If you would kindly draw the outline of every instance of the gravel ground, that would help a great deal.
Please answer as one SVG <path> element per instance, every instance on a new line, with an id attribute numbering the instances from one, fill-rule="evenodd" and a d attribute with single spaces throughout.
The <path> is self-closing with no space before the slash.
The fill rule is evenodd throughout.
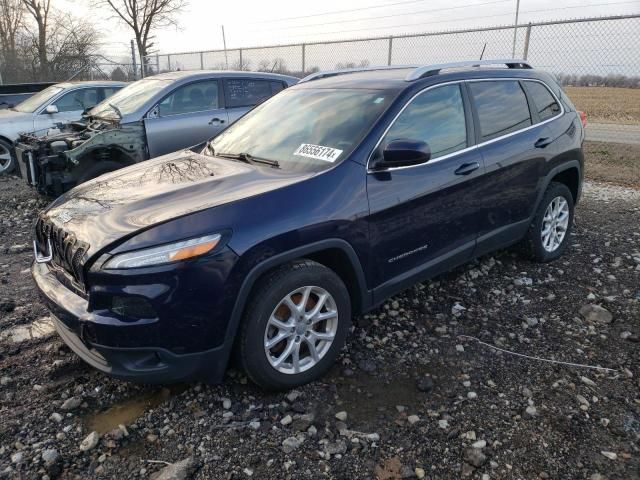
<path id="1" fill-rule="evenodd" d="M 640 191 L 594 184 L 586 185 L 569 251 L 560 261 L 545 265 L 533 264 L 511 250 L 499 252 L 399 294 L 370 314 L 355 319 L 348 345 L 331 373 L 321 381 L 289 393 L 266 393 L 251 385 L 242 374 L 231 370 L 223 386 L 192 384 L 162 389 L 130 384 L 108 378 L 83 364 L 50 330 L 46 310 L 38 300 L 28 269 L 31 261 L 30 228 L 35 212 L 45 204 L 16 178 L 0 177 L 0 478 L 45 478 L 346 479 L 452 478 L 505 479 L 640 479 Z M 612 371 L 579 368 L 501 353 L 487 344 L 534 357 L 606 367 Z"/>

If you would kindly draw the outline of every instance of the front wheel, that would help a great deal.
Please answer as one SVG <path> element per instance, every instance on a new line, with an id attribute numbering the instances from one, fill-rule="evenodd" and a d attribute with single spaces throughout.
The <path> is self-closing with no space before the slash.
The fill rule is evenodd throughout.
<path id="1" fill-rule="evenodd" d="M 567 248 L 574 218 L 574 201 L 571 193 L 567 186 L 561 183 L 552 182 L 547 189 L 541 201 L 525 238 L 525 244 L 529 254 L 536 262 L 548 262 L 556 259 L 562 255 Z"/>
<path id="2" fill-rule="evenodd" d="M 349 294 L 342 280 L 331 270 L 313 261 L 301 260 L 279 267 L 262 278 L 253 289 L 243 321 L 238 344 L 240 361 L 249 378 L 256 384 L 269 389 L 287 389 L 296 387 L 319 378 L 331 367 L 344 343 L 351 324 L 351 308 Z"/>
<path id="3" fill-rule="evenodd" d="M 0 174 L 6 174 L 10 173 L 14 170 L 16 162 L 15 156 L 15 152 L 12 144 L 6 141 L 7 140 L 0 139 Z"/>

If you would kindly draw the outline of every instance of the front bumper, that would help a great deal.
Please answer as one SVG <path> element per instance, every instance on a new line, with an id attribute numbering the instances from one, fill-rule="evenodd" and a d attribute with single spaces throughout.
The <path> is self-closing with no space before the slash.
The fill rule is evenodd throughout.
<path id="1" fill-rule="evenodd" d="M 104 317 L 95 312 L 88 311 L 88 301 L 65 286 L 52 273 L 47 265 L 34 263 L 32 267 L 32 274 L 42 298 L 54 317 L 54 324 L 58 333 L 64 341 L 80 358 L 93 367 L 113 377 L 141 383 L 172 383 L 197 379 L 213 383 L 222 382 L 230 348 L 224 343 L 214 348 L 193 353 L 177 354 L 163 347 L 146 346 L 142 347 L 117 347 L 104 345 L 96 341 L 96 328 L 126 330 L 128 326 L 114 325 L 112 317 Z"/>

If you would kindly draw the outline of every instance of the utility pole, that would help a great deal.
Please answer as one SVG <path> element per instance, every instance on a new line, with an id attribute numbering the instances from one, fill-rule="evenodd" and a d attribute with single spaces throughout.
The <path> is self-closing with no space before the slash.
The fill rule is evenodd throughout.
<path id="1" fill-rule="evenodd" d="M 516 0 L 516 6 L 515 19 L 513 37 L 512 54 L 512 58 L 515 58 L 516 43 L 517 35 L 517 29 L 519 13 L 519 8 L 520 0 Z"/>
<path id="2" fill-rule="evenodd" d="M 137 80 L 137 68 L 135 52 L 134 40 L 132 39 L 130 42 L 131 46 L 131 50 L 132 66 L 134 80 Z"/>
<path id="3" fill-rule="evenodd" d="M 226 41 L 225 32 L 224 27 L 225 26 L 221 25 L 222 31 L 223 45 L 224 49 L 225 59 L 226 69 L 229 69 L 227 52 Z"/>

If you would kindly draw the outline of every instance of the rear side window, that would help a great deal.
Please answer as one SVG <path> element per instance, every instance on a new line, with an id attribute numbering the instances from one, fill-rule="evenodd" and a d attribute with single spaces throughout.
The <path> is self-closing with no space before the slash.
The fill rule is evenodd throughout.
<path id="1" fill-rule="evenodd" d="M 447 85 L 428 90 L 417 97 L 410 103 L 400 115 L 386 134 L 383 145 L 395 140 L 404 139 L 419 140 L 427 142 L 432 152 L 431 157 L 433 159 L 461 150 L 467 146 L 467 138 L 464 106 L 459 85 Z"/>
<path id="2" fill-rule="evenodd" d="M 272 96 L 272 84 L 268 80 L 254 79 L 225 79 L 226 101 L 227 108 L 242 107 L 250 107 L 260 103 Z"/>
<path id="3" fill-rule="evenodd" d="M 531 118 L 526 96 L 518 81 L 501 80 L 499 81 L 490 81 L 470 82 L 469 85 L 479 118 L 481 141 L 486 141 L 532 125 Z"/>
<path id="4" fill-rule="evenodd" d="M 539 82 L 525 81 L 526 87 L 533 101 L 536 110 L 537 110 L 540 120 L 543 121 L 553 117 L 560 113 L 560 107 L 556 100 L 546 86 Z"/>
<path id="5" fill-rule="evenodd" d="M 271 84 L 271 93 L 274 95 L 279 92 L 283 90 L 285 86 L 282 82 L 278 81 L 272 81 Z"/>

